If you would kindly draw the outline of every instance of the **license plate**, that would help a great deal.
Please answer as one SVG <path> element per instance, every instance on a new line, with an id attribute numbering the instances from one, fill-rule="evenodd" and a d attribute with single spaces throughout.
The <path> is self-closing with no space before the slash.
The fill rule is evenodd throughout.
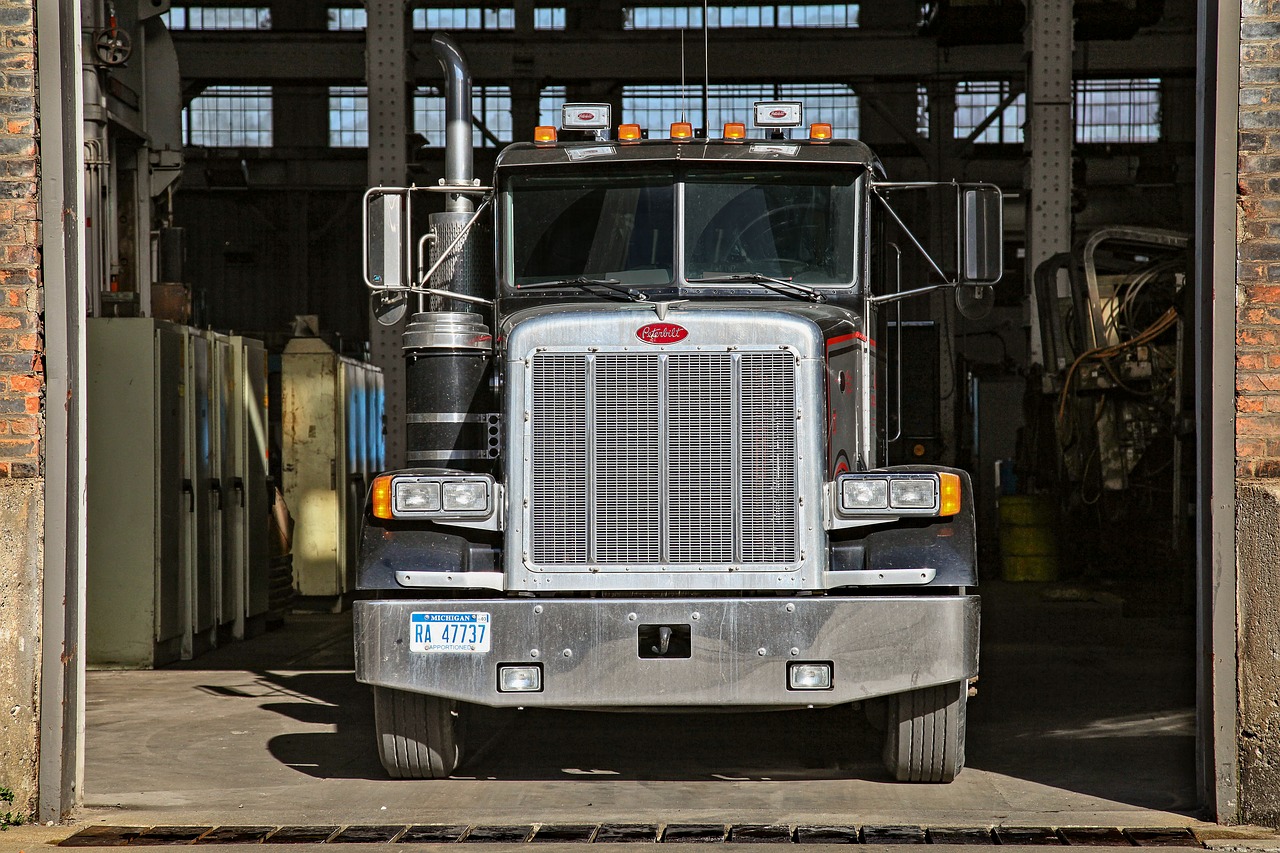
<path id="1" fill-rule="evenodd" d="M 490 651 L 490 614 L 486 612 L 412 612 L 410 619 L 410 652 L 445 652 L 486 653 Z"/>

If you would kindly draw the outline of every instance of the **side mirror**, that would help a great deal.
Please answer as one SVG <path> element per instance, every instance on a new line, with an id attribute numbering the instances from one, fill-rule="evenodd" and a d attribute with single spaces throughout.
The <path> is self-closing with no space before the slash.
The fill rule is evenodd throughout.
<path id="1" fill-rule="evenodd" d="M 384 192 L 374 189 L 366 193 L 364 217 L 365 245 L 365 282 L 372 290 L 399 289 L 406 286 L 404 237 L 405 233 L 405 196 L 399 192 Z"/>
<path id="2" fill-rule="evenodd" d="M 957 285 L 994 285 L 1001 279 L 1003 271 L 1003 239 L 1002 194 L 998 187 L 988 184 L 964 184 L 959 187 L 957 219 L 960 229 L 960 254 L 957 278 Z"/>

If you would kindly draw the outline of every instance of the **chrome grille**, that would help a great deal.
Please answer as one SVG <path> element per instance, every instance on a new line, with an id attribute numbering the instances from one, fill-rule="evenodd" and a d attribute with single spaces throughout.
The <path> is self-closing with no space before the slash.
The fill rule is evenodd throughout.
<path id="1" fill-rule="evenodd" d="M 525 532 L 534 566 L 591 566 L 606 570 L 659 564 L 712 566 L 792 564 L 798 561 L 796 360 L 790 351 L 738 352 L 704 350 L 699 352 L 649 353 L 536 354 L 532 359 L 529 479 L 530 493 L 529 530 Z"/>

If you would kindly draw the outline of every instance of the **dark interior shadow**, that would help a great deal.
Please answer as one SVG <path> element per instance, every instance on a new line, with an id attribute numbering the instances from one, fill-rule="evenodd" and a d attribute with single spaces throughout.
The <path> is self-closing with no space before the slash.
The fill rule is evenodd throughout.
<path id="1" fill-rule="evenodd" d="M 1194 714 L 1195 690 L 1192 620 L 1175 610 L 1140 612 L 1120 593 L 1060 585 L 986 583 L 983 587 L 982 673 L 978 696 L 969 703 L 967 766 L 1128 805 L 1193 814 L 1196 810 Z M 541 710 L 513 711 L 477 707 L 470 710 L 466 757 L 456 777 L 501 780 L 713 780 L 858 779 L 889 782 L 878 758 L 882 735 L 850 708 L 724 715 L 707 713 L 627 714 Z M 373 728 L 371 691 L 353 679 L 349 614 L 294 617 L 284 631 L 215 651 L 180 668 L 245 669 L 258 678 L 257 700 L 266 709 L 303 723 L 332 725 L 333 731 L 281 734 L 268 743 L 274 759 L 316 778 L 383 779 Z M 224 696 L 242 691 L 212 685 L 206 689 Z"/>

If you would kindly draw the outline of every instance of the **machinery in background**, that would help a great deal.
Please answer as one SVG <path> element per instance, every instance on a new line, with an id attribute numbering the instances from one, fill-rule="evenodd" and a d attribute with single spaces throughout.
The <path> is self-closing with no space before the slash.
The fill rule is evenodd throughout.
<path id="1" fill-rule="evenodd" d="M 1139 555 L 1149 566 L 1153 555 L 1183 556 L 1190 536 L 1190 505 L 1193 500 L 1191 357 L 1185 342 L 1188 254 L 1188 238 L 1183 234 L 1150 228 L 1110 227 L 1094 231 L 1072 252 L 1055 255 L 1036 268 L 1035 285 L 1046 368 L 1032 392 L 1028 422 L 1033 425 L 1024 442 L 1020 467 L 1031 475 L 1033 488 L 1052 489 L 1060 496 L 1067 531 L 1090 563 L 1122 568 Z M 1106 542 L 1123 544 L 1104 551 Z"/>
<path id="2" fill-rule="evenodd" d="M 340 609 L 355 584 L 355 568 L 362 512 L 370 483 L 384 463 L 382 371 L 368 363 L 337 354 L 320 336 L 295 337 L 286 344 L 281 359 L 282 476 L 285 501 L 295 519 L 292 543 L 294 582 L 299 597 L 324 600 L 324 605 Z"/>
<path id="3" fill-rule="evenodd" d="M 89 443 L 88 449 L 87 650 L 90 666 L 146 668 L 196 656 L 223 641 L 251 636 L 264 629 L 268 607 L 268 516 L 266 356 L 262 343 L 147 318 L 90 318 L 87 338 Z"/>
<path id="4" fill-rule="evenodd" d="M 85 38 L 82 74 L 84 101 L 85 280 L 87 313 L 94 317 L 156 317 L 182 323 L 190 319 L 190 289 L 184 279 L 184 234 L 172 224 L 172 194 L 183 168 L 182 99 L 177 54 L 161 15 L 169 10 L 170 1 L 118 2 L 111 0 L 84 0 L 82 11 Z"/>

